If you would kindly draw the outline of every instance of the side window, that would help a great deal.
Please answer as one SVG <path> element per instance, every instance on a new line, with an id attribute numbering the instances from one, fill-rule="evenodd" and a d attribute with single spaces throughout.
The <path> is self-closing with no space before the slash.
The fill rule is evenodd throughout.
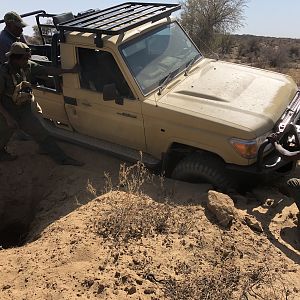
<path id="1" fill-rule="evenodd" d="M 91 90 L 99 92 L 103 92 L 103 88 L 105 85 L 115 83 L 120 94 L 124 97 L 132 99 L 133 95 L 124 77 L 111 53 L 104 51 L 82 48 L 78 48 L 79 63 L 81 68 L 80 77 L 80 83 L 82 88 Z"/>

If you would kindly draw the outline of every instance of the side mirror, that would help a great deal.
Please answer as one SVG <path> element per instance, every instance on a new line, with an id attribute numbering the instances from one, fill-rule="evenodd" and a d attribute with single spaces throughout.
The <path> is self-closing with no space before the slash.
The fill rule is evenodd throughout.
<path id="1" fill-rule="evenodd" d="M 124 104 L 124 100 L 122 96 L 121 97 L 116 87 L 116 84 L 114 83 L 112 84 L 110 84 L 104 85 L 103 90 L 103 100 L 106 101 L 110 101 L 115 100 L 115 103 L 119 105 L 123 105 Z"/>

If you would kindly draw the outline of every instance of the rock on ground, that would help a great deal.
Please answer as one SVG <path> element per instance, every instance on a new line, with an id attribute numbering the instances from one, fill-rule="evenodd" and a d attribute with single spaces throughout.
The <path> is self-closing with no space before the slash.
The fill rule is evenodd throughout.
<path id="1" fill-rule="evenodd" d="M 236 215 L 236 209 L 235 209 L 233 200 L 227 195 L 225 194 L 210 190 L 208 193 L 208 197 L 207 204 L 208 210 L 214 215 L 215 215 L 221 225 L 225 227 L 229 226 Z"/>

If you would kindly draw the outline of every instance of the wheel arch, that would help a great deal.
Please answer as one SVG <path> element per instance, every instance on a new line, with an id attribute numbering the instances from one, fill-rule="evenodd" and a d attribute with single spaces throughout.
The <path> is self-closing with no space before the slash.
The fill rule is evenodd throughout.
<path id="1" fill-rule="evenodd" d="M 163 154 L 162 165 L 162 171 L 165 175 L 170 176 L 172 172 L 178 163 L 183 159 L 189 155 L 196 152 L 201 153 L 208 153 L 220 159 L 225 163 L 224 159 L 217 153 L 204 149 L 199 148 L 192 145 L 187 144 L 178 142 L 172 142 L 169 147 L 167 151 Z"/>

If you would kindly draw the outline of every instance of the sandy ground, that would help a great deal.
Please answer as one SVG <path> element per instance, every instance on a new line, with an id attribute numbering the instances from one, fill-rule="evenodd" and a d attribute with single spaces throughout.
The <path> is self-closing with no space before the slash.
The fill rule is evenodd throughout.
<path id="1" fill-rule="evenodd" d="M 134 185 L 131 179 L 117 186 L 121 161 L 110 156 L 67 144 L 61 144 L 67 153 L 85 162 L 84 167 L 58 166 L 46 156 L 37 154 L 37 146 L 31 141 L 24 142 L 12 141 L 9 149 L 19 155 L 18 161 L 1 163 L 0 168 L 1 185 L 0 190 L 0 237 L 7 245 L 0 250 L 0 299 L 44 299 L 48 300 L 77 299 L 277 299 L 300 299 L 300 234 L 297 230 L 296 207 L 292 200 L 279 192 L 277 186 L 264 187 L 243 196 L 237 195 L 233 196 L 238 217 L 247 213 L 255 217 L 262 227 L 262 233 L 250 229 L 240 217 L 236 218 L 230 228 L 222 228 L 208 210 L 206 204 L 209 185 L 195 185 L 156 178 L 144 186 L 137 196 L 126 192 L 126 187 Z M 15 236 L 21 227 L 27 234 L 25 245 L 8 248 L 9 236 Z M 108 182 L 107 177 L 111 178 L 112 184 Z"/>

